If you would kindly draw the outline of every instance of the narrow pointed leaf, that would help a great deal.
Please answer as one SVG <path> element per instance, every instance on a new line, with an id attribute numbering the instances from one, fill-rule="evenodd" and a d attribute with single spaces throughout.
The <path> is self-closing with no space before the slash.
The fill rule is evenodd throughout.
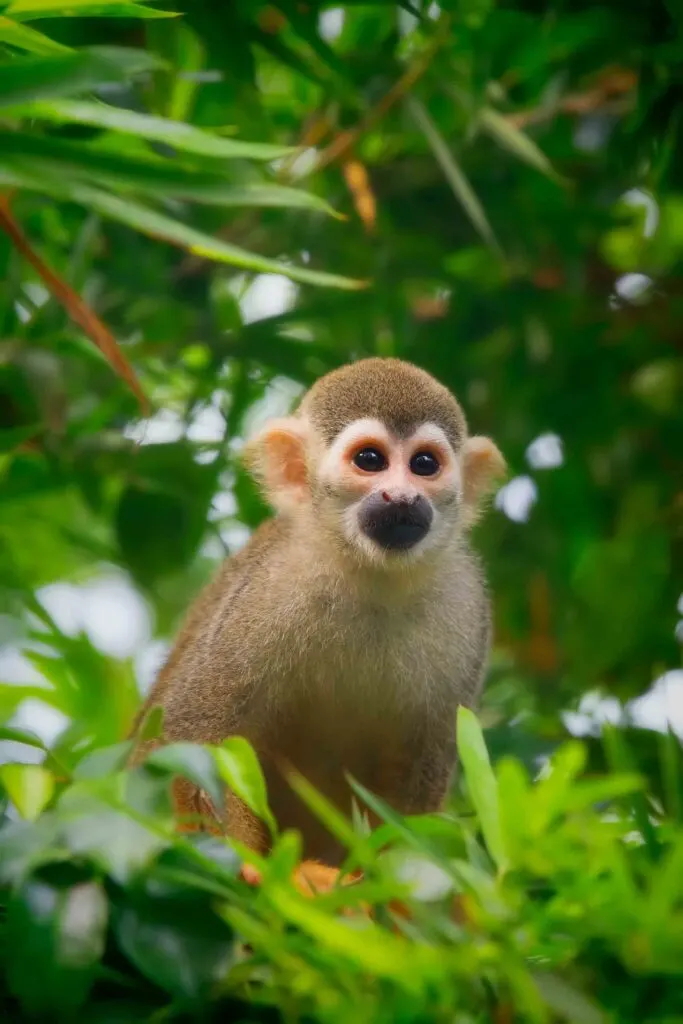
<path id="1" fill-rule="evenodd" d="M 424 135 L 454 194 L 462 206 L 470 220 L 485 241 L 495 250 L 500 252 L 500 248 L 482 205 L 445 141 L 423 105 L 413 97 L 409 96 L 406 101 L 408 108 L 416 123 Z"/>
<path id="2" fill-rule="evenodd" d="M 499 868 L 503 871 L 508 861 L 499 807 L 498 785 L 492 769 L 482 731 L 477 718 L 471 710 L 461 706 L 458 710 L 457 725 L 457 741 L 459 754 L 466 778 L 468 788 L 489 852 Z"/>
<path id="3" fill-rule="evenodd" d="M 0 42 L 33 54 L 42 55 L 67 53 L 72 52 L 69 47 L 51 39 L 46 35 L 37 30 L 4 16 L 0 16 Z"/>
<path id="4" fill-rule="evenodd" d="M 11 110 L 11 115 L 60 123 L 68 122 L 88 125 L 113 130 L 166 144 L 179 150 L 217 159 L 247 159 L 265 161 L 276 160 L 296 152 L 297 148 L 225 138 L 217 134 L 182 122 L 140 113 L 97 102 L 62 99 L 37 101 Z"/>
<path id="5" fill-rule="evenodd" d="M 152 19 L 178 17 L 178 12 L 166 11 L 129 0 L 103 0 L 99 3 L 88 0 L 70 0 L 66 4 L 58 0 L 13 0 L 6 12 L 18 20 L 25 21 L 42 18 L 87 17 L 103 17 Z"/>
<path id="6" fill-rule="evenodd" d="M 535 142 L 522 131 L 510 123 L 505 117 L 495 110 L 489 108 L 482 111 L 479 116 L 479 124 L 493 140 L 524 162 L 538 170 L 556 182 L 560 183 L 564 180 L 557 174 L 549 160 Z"/>

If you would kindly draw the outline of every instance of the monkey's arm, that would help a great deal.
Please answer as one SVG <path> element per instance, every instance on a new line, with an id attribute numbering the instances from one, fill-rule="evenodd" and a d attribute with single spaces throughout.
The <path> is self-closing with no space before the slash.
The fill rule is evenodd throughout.
<path id="1" fill-rule="evenodd" d="M 130 762 L 137 765 L 154 749 L 165 743 L 179 741 L 218 744 L 230 735 L 244 735 L 253 742 L 257 731 L 254 720 L 258 713 L 260 687 L 254 685 L 254 668 L 244 653 L 255 648 L 245 635 L 249 625 L 244 609 L 254 602 L 253 591 L 261 585 L 259 574 L 264 558 L 276 536 L 275 521 L 267 521 L 255 534 L 249 547 L 224 562 L 215 578 L 203 591 L 192 606 L 169 656 L 133 725 L 132 738 L 138 739 L 142 725 L 149 711 L 159 705 L 163 711 L 163 735 L 157 738 L 137 742 Z M 265 841 L 264 827 L 233 794 L 227 793 L 225 825 L 232 836 L 255 848 L 262 848 Z M 176 812 L 181 816 L 207 818 L 219 826 L 218 815 L 205 794 L 185 779 L 176 779 L 173 787 Z"/>

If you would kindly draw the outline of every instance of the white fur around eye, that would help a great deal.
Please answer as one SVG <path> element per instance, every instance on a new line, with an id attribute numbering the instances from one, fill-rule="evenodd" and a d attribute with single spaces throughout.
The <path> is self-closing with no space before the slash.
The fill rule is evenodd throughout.
<path id="1" fill-rule="evenodd" d="M 335 439 L 323 458 L 320 466 L 322 475 L 334 474 L 345 454 L 356 442 L 361 443 L 369 438 L 389 445 L 391 441 L 390 435 L 382 422 L 371 417 L 352 421 Z"/>
<path id="2" fill-rule="evenodd" d="M 411 447 L 418 445 L 428 446 L 432 444 L 445 449 L 450 450 L 450 444 L 446 435 L 442 428 L 434 423 L 425 423 L 419 427 L 409 439 Z"/>

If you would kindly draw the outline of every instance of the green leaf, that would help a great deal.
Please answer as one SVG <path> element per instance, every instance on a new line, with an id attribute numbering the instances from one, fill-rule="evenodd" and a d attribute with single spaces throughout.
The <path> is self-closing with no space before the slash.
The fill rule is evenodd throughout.
<path id="1" fill-rule="evenodd" d="M 500 255 L 500 248 L 482 205 L 465 175 L 425 108 L 414 96 L 408 96 L 406 100 L 408 109 L 416 123 L 424 135 L 454 194 L 463 207 L 472 223 L 482 237 Z"/>
<path id="2" fill-rule="evenodd" d="M 275 884 L 266 891 L 268 899 L 283 917 L 311 936 L 321 947 L 341 960 L 349 962 L 364 972 L 392 980 L 405 990 L 416 992 L 422 987 L 424 980 L 439 965 L 439 951 L 425 946 L 406 944 L 403 939 L 372 925 L 365 926 L 361 933 L 317 908 L 308 900 L 292 893 L 284 887 Z"/>
<path id="3" fill-rule="evenodd" d="M 52 774 L 40 765 L 11 763 L 0 766 L 0 781 L 20 814 L 24 819 L 33 820 L 37 819 L 52 797 L 55 783 Z"/>
<path id="4" fill-rule="evenodd" d="M 207 748 L 190 743 L 179 742 L 163 746 L 153 751 L 145 760 L 146 766 L 171 774 L 186 778 L 208 794 L 218 813 L 220 813 L 224 803 L 224 789 L 219 776 L 215 758 Z"/>
<path id="5" fill-rule="evenodd" d="M 188 889 L 183 898 L 160 898 L 130 892 L 128 905 L 122 906 L 115 917 L 115 930 L 118 943 L 124 953 L 150 981 L 184 1001 L 195 1003 L 207 998 L 211 989 L 226 976 L 234 960 L 234 940 L 232 930 L 213 910 L 208 900 L 199 893 Z"/>
<path id="6" fill-rule="evenodd" d="M 348 848 L 355 851 L 357 847 L 363 844 L 363 837 L 356 832 L 351 823 L 344 814 L 303 776 L 298 772 L 290 771 L 286 777 L 293 790 L 333 836 Z"/>
<path id="7" fill-rule="evenodd" d="M 137 230 L 177 245 L 198 256 L 261 273 L 273 273 L 280 274 L 302 283 L 353 290 L 365 287 L 365 283 L 329 273 L 296 267 L 250 253 L 245 250 L 205 234 L 193 228 L 128 199 L 124 199 L 81 185 L 69 189 L 74 201 L 82 203 L 104 216 L 120 221 Z"/>
<path id="8" fill-rule="evenodd" d="M 60 849 L 57 843 L 58 835 L 58 822 L 53 813 L 48 810 L 35 822 L 24 820 L 5 824 L 0 831 L 0 883 L 4 885 L 16 885 L 41 863 L 49 861 L 60 856 Z"/>
<path id="9" fill-rule="evenodd" d="M 64 99 L 51 101 L 38 101 L 21 105 L 8 111 L 13 116 L 62 123 L 76 123 L 117 131 L 147 140 L 166 144 L 182 151 L 220 160 L 241 159 L 273 161 L 296 152 L 296 147 L 274 145 L 226 138 L 207 130 L 183 122 L 171 120 L 108 105 L 104 103 Z"/>
<path id="10" fill-rule="evenodd" d="M 458 710 L 457 721 L 457 740 L 459 755 L 466 779 L 469 793 L 481 827 L 488 850 L 498 867 L 499 871 L 504 871 L 508 863 L 508 859 L 501 822 L 497 782 L 491 766 L 482 731 L 475 714 L 469 709 L 461 706 Z"/>
<path id="11" fill-rule="evenodd" d="M 28 879 L 14 894 L 8 906 L 6 928 L 7 974 L 10 989 L 28 1014 L 50 1019 L 68 1020 L 85 1002 L 95 977 L 95 969 L 104 951 L 108 911 L 107 898 L 98 882 L 86 882 L 68 887 L 57 886 L 41 879 Z"/>
<path id="12" fill-rule="evenodd" d="M 604 1024 L 606 1016 L 595 1003 L 557 974 L 535 972 L 532 977 L 543 999 L 550 1009 L 562 1018 L 575 1024 Z"/>
<path id="13" fill-rule="evenodd" d="M 163 735 L 163 728 L 164 710 L 162 706 L 158 705 L 150 708 L 145 715 L 140 728 L 137 739 L 141 743 L 157 739 Z"/>
<path id="14" fill-rule="evenodd" d="M 0 454 L 12 451 L 28 440 L 35 437 L 39 433 L 41 429 L 39 425 L 0 429 Z"/>
<path id="15" fill-rule="evenodd" d="M 145 70 L 150 70 L 159 64 L 152 54 L 115 48 L 100 47 L 65 53 L 59 56 L 20 58 L 11 62 L 0 64 L 0 107 L 8 106 L 46 97 L 71 95 L 105 85 L 122 84 L 131 76 Z"/>
<path id="16" fill-rule="evenodd" d="M 160 490 L 131 485 L 122 492 L 116 511 L 115 524 L 117 538 L 123 558 L 134 577 L 144 584 L 149 585 L 169 574 L 174 573 L 188 564 L 199 547 L 206 527 L 205 519 L 197 503 Z"/>
<path id="17" fill-rule="evenodd" d="M 165 11 L 130 0 L 104 0 L 98 3 L 91 0 L 70 0 L 66 5 L 55 0 L 12 0 L 6 12 L 19 21 L 47 18 L 87 17 L 141 18 L 148 19 L 179 17 L 178 12 Z"/>
<path id="18" fill-rule="evenodd" d="M 118 772 L 124 769 L 133 747 L 133 741 L 124 741 L 118 744 L 96 750 L 82 758 L 73 770 L 73 776 L 74 780 L 98 779 Z"/>
<path id="19" fill-rule="evenodd" d="M 86 855 L 105 870 L 115 881 L 124 884 L 149 864 L 170 842 L 166 837 L 147 828 L 122 811 L 112 809 L 83 789 L 84 783 L 71 785 L 60 797 L 57 807 L 63 840 L 73 855 L 80 857 Z"/>
<path id="20" fill-rule="evenodd" d="M 257 756 L 248 741 L 242 737 L 236 736 L 226 739 L 220 747 L 215 748 L 214 753 L 220 776 L 229 788 L 267 825 L 274 836 L 278 828 L 268 804 L 265 780 Z"/>
<path id="21" fill-rule="evenodd" d="M 0 42 L 28 52 L 41 55 L 72 52 L 69 47 L 57 42 L 35 29 L 22 25 L 15 21 L 0 14 Z"/>
<path id="22" fill-rule="evenodd" d="M 480 112 L 477 119 L 482 128 L 499 144 L 521 160 L 542 173 L 559 184 L 564 183 L 564 179 L 555 171 L 551 163 L 536 143 L 523 132 L 510 123 L 505 117 L 495 110 L 488 108 Z"/>
<path id="23" fill-rule="evenodd" d="M 347 290 L 358 290 L 367 287 L 367 282 L 348 278 L 322 271 L 309 270 L 262 257 L 203 233 L 183 223 L 131 199 L 126 199 L 81 183 L 73 184 L 55 177 L 37 176 L 27 162 L 25 167 L 17 157 L 12 158 L 12 169 L 0 159 L 0 183 L 7 186 L 28 189 L 78 203 L 108 218 L 125 224 L 135 230 L 178 246 L 200 257 L 236 266 L 259 273 L 279 274 L 301 283 Z"/>
<path id="24" fill-rule="evenodd" d="M 30 132 L 0 132 L 0 152 L 2 161 L 26 169 L 39 177 L 49 178 L 55 174 L 79 177 L 96 185 L 108 185 L 114 188 L 129 186 L 143 191 L 152 196 L 166 195 L 224 207 L 272 207 L 308 209 L 341 218 L 327 203 L 312 193 L 274 184 L 250 184 L 234 186 L 223 174 L 184 167 L 174 160 L 161 158 L 147 159 L 124 155 L 102 146 L 77 144 L 61 139 L 39 137 Z"/>
<path id="25" fill-rule="evenodd" d="M 20 743 L 40 750 L 45 751 L 46 747 L 44 741 L 34 733 L 28 730 L 19 729 L 11 726 L 2 725 L 0 728 L 0 741 L 8 741 Z"/>

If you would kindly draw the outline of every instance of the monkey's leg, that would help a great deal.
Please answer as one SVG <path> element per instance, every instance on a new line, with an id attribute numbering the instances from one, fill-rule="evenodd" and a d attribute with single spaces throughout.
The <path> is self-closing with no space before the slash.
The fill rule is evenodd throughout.
<path id="1" fill-rule="evenodd" d="M 227 836 L 240 842 L 259 853 L 267 853 L 270 843 L 269 835 L 265 826 L 241 800 L 233 793 L 226 791 L 226 805 L 223 814 L 219 815 L 207 795 L 186 779 L 178 778 L 174 780 L 172 792 L 175 810 L 178 816 L 188 818 L 180 826 L 182 831 L 193 831 L 204 830 L 213 834 Z"/>

